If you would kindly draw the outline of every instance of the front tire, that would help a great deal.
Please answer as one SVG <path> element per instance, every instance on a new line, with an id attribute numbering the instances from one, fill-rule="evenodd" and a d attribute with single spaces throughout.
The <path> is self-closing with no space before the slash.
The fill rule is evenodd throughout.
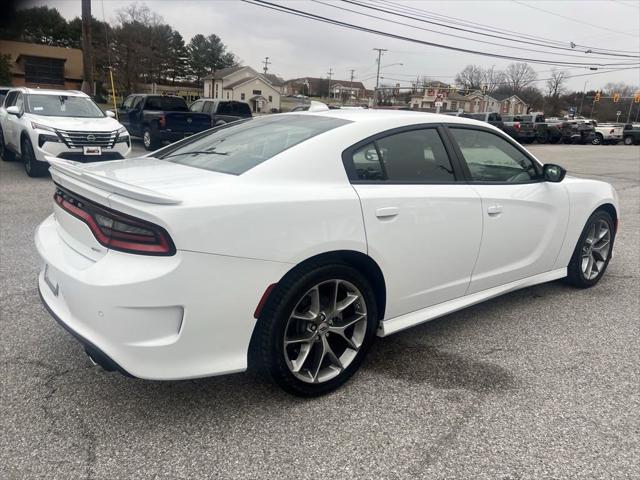
<path id="1" fill-rule="evenodd" d="M 588 288 L 594 286 L 603 276 L 610 261 L 615 235 L 615 226 L 611 215 L 603 210 L 597 210 L 588 220 L 578 241 L 568 267 L 568 274 L 567 279 L 568 283 L 579 288 Z"/>
<path id="2" fill-rule="evenodd" d="M 329 393 L 344 384 L 359 368 L 374 339 L 378 323 L 378 315 L 374 293 L 367 279 L 356 270 L 345 264 L 337 263 L 308 268 L 285 277 L 271 294 L 260 316 L 256 329 L 254 360 L 271 378 L 278 385 L 286 391 L 297 396 L 313 397 Z"/>
<path id="3" fill-rule="evenodd" d="M 143 143 L 145 150 L 150 151 L 154 151 L 160 148 L 161 144 L 161 141 L 157 133 L 154 128 L 148 127 L 143 128 Z"/>
<path id="4" fill-rule="evenodd" d="M 37 160 L 30 140 L 26 136 L 22 138 L 21 145 L 21 155 L 25 170 L 28 176 L 32 178 L 44 176 L 48 171 L 49 166 L 47 162 L 41 162 Z"/>
<path id="5" fill-rule="evenodd" d="M 602 134 L 599 133 L 598 132 L 592 140 L 592 145 L 600 145 L 604 143 L 604 138 Z"/>
<path id="6" fill-rule="evenodd" d="M 7 148 L 5 143 L 4 140 L 4 135 L 2 130 L 0 127 L 0 158 L 4 161 L 12 161 L 16 158 L 15 157 L 14 153 Z"/>

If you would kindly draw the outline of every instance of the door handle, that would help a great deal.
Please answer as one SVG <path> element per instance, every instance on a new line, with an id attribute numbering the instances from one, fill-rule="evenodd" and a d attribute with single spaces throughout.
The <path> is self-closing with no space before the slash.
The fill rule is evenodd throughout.
<path id="1" fill-rule="evenodd" d="M 375 215 L 376 213 L 376 217 L 381 218 L 389 218 L 397 216 L 399 213 L 399 208 L 395 207 L 384 207 L 376 210 Z"/>
<path id="2" fill-rule="evenodd" d="M 488 215 L 493 216 L 498 215 L 502 213 L 503 209 L 502 205 L 495 204 L 497 205 L 492 205 L 487 208 L 487 211 Z"/>

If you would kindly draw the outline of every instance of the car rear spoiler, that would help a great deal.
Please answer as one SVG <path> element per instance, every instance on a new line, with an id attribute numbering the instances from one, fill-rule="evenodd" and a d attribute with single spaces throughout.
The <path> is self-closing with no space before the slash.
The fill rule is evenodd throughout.
<path id="1" fill-rule="evenodd" d="M 168 205 L 182 204 L 182 200 L 176 198 L 156 191 L 141 187 L 93 173 L 83 171 L 81 163 L 71 161 L 48 156 L 45 156 L 51 167 L 50 171 L 55 181 L 57 172 L 90 185 L 115 194 L 141 201 L 149 203 Z"/>

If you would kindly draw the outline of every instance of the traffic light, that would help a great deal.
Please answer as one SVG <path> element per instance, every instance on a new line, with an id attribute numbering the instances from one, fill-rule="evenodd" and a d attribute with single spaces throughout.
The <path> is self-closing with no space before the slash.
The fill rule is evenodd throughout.
<path id="1" fill-rule="evenodd" d="M 620 94 L 618 93 L 614 93 L 613 97 L 613 101 L 614 103 L 618 103 L 620 99 Z"/>
<path id="2" fill-rule="evenodd" d="M 599 102 L 601 97 L 601 92 L 599 91 L 597 91 L 595 95 L 594 101 L 597 102 Z"/>
<path id="3" fill-rule="evenodd" d="M 640 103 L 640 92 L 636 92 L 634 96 L 634 102 L 636 103 Z"/>

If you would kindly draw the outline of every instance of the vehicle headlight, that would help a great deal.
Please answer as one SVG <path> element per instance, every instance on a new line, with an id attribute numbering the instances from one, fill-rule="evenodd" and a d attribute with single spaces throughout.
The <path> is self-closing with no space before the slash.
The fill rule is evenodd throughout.
<path id="1" fill-rule="evenodd" d="M 35 129 L 43 130 L 52 132 L 56 133 L 55 129 L 51 127 L 40 124 L 37 123 L 32 121 L 31 124 L 32 128 Z"/>
<path id="2" fill-rule="evenodd" d="M 128 131 L 127 130 L 124 126 L 121 126 L 117 131 L 118 136 L 129 135 Z"/>

